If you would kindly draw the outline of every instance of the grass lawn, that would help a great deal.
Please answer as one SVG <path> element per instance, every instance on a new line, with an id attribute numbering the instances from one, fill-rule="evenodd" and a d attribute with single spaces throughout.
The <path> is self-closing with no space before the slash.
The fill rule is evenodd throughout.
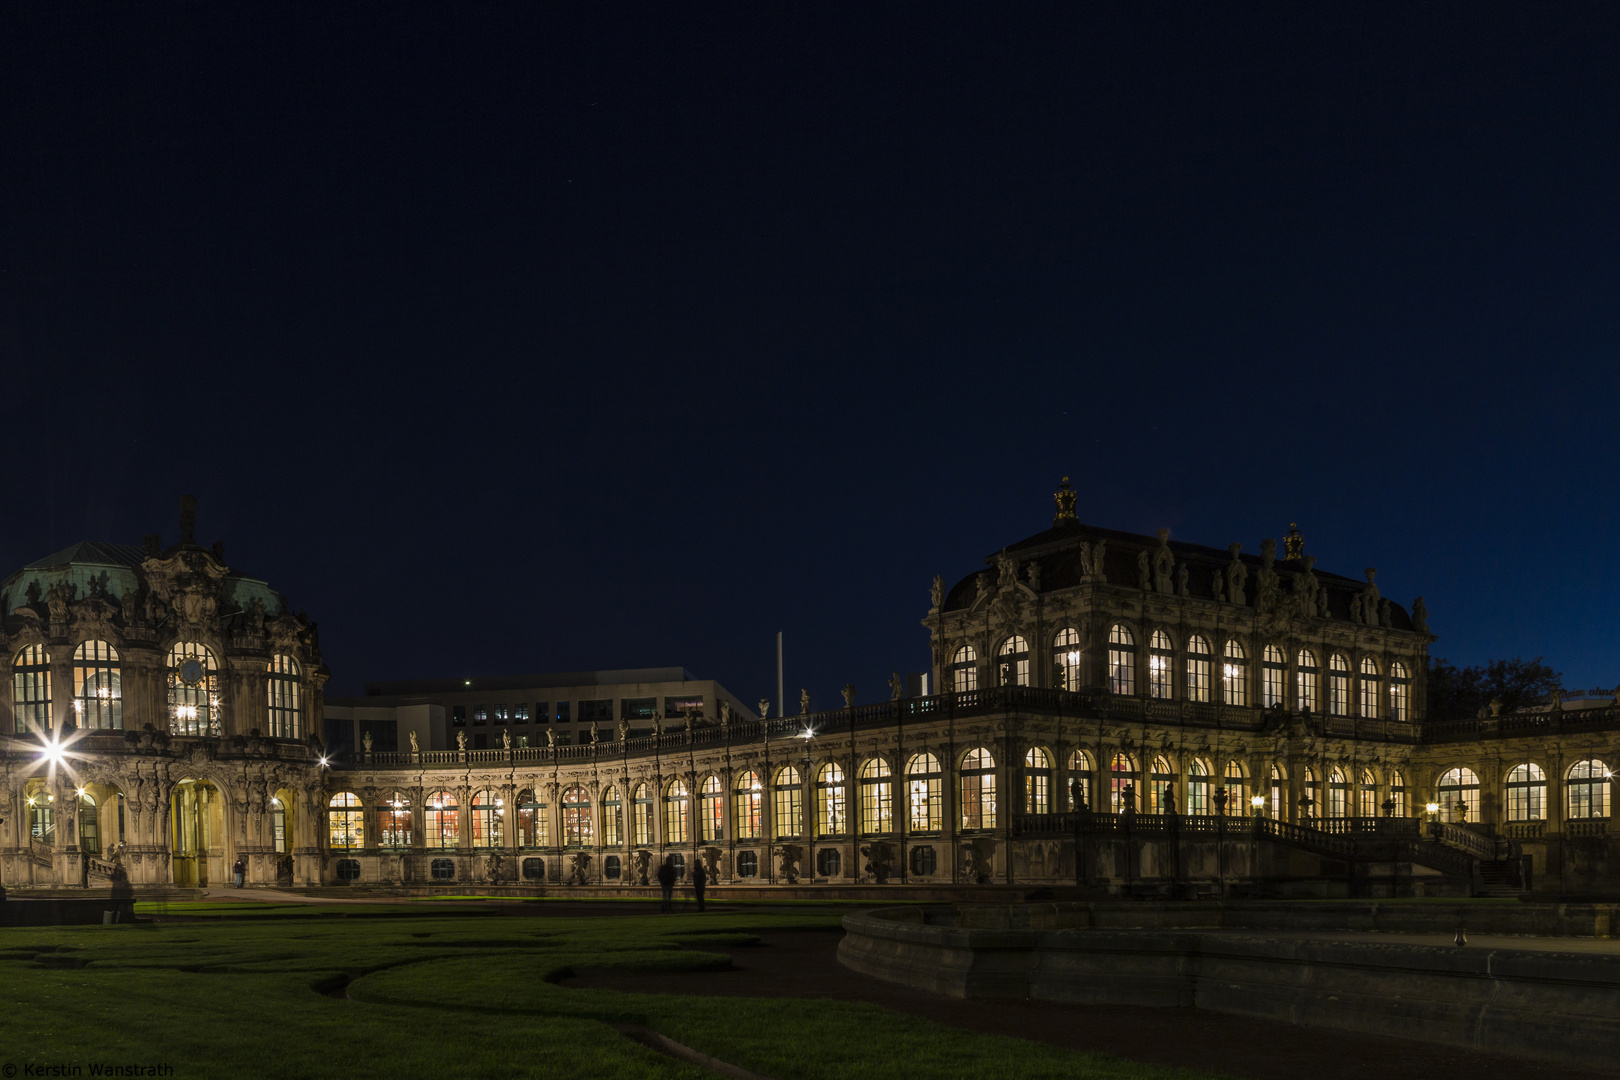
<path id="1" fill-rule="evenodd" d="M 487 918 L 484 912 L 415 910 L 401 918 L 396 905 L 379 905 L 387 918 L 311 918 L 308 914 L 357 915 L 361 905 L 264 907 L 253 920 L 228 917 L 242 905 L 206 904 L 195 915 L 227 907 L 218 920 L 106 927 L 0 929 L 0 1064 L 25 1065 L 79 1065 L 89 1077 L 92 1064 L 172 1064 L 178 1077 L 403 1077 L 712 1078 L 715 1074 L 651 1051 L 616 1032 L 614 1023 L 646 1026 L 715 1057 L 779 1080 L 934 1078 L 1082 1078 L 1188 1080 L 1201 1075 L 1083 1054 L 1032 1042 L 971 1033 L 863 1003 L 810 999 L 648 995 L 561 988 L 548 980 L 570 970 L 698 971 L 730 965 L 726 954 L 702 949 L 705 943 L 746 943 L 761 929 L 835 929 L 838 910 L 722 911 L 705 915 Z M 326 993 L 347 981 L 348 1001 Z"/>

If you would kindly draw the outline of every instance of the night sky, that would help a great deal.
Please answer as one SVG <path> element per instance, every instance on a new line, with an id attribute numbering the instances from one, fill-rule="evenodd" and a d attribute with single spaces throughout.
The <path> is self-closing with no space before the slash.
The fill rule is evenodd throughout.
<path id="1" fill-rule="evenodd" d="M 1050 525 L 1055 482 L 1073 476 L 1083 522 L 1249 550 L 1298 521 L 1320 568 L 1355 576 L 1375 565 L 1386 597 L 1425 596 L 1439 653 L 1458 663 L 1543 654 L 1572 687 L 1620 682 L 1616 356 L 1620 338 L 1620 5 L 1385 5 L 854 6 L 790 5 L 10 5 L 0 17 L 0 354 L 6 451 L 0 574 L 81 539 L 175 542 L 179 494 L 199 497 L 198 536 L 317 619 L 337 695 L 371 680 L 681 664 L 751 700 L 774 691 L 774 633 L 786 632 L 788 684 L 831 706 L 845 681 L 881 699 L 889 672 L 925 669 L 929 580 L 974 573 L 985 555 Z"/>

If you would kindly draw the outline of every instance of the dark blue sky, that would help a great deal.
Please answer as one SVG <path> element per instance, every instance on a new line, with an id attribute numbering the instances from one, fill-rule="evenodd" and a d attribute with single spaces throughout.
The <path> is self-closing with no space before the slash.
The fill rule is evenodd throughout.
<path id="1" fill-rule="evenodd" d="M 930 7 L 444 6 L 404 14 L 393 6 L 10 8 L 0 16 L 0 334 L 8 456 L 0 562 L 11 568 L 80 539 L 175 538 L 178 494 L 200 497 L 199 534 L 318 618 L 337 693 L 374 679 L 682 663 L 751 700 L 774 686 L 773 634 L 787 632 L 788 682 L 828 704 L 846 680 L 879 697 L 889 671 L 923 667 L 928 580 L 971 573 L 985 554 L 1048 526 L 1057 477 L 1075 477 L 1082 521 L 1253 549 L 1297 519 L 1322 567 L 1353 575 L 1375 565 L 1386 596 L 1425 595 L 1440 653 L 1459 663 L 1541 653 L 1576 686 L 1620 681 L 1615 483 L 1620 280 L 1620 7 L 1404 3 L 1396 5 Z"/>

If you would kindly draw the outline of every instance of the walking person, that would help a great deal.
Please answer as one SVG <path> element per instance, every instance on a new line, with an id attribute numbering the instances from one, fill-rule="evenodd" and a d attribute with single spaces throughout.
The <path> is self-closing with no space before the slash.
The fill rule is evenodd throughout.
<path id="1" fill-rule="evenodd" d="M 235 886 L 240 889 L 244 886 L 245 874 L 246 868 L 244 860 L 239 857 L 236 861 L 233 867 Z"/>
<path id="2" fill-rule="evenodd" d="M 695 895 L 697 911 L 704 912 L 704 893 L 707 877 L 702 859 L 698 858 L 695 862 L 692 874 L 692 883 Z"/>
<path id="3" fill-rule="evenodd" d="M 657 879 L 662 893 L 661 906 L 661 913 L 667 914 L 672 912 L 673 891 L 676 879 L 676 873 L 671 860 L 667 855 L 660 865 L 657 872 Z"/>

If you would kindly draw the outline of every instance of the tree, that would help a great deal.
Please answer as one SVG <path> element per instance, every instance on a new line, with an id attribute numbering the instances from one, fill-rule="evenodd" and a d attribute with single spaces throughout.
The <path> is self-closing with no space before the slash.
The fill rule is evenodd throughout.
<path id="1" fill-rule="evenodd" d="M 1543 703 L 1562 688 L 1562 674 L 1544 663 L 1541 656 L 1530 659 L 1492 660 L 1483 666 L 1457 667 L 1445 659 L 1430 656 L 1427 668 L 1427 693 L 1428 715 L 1435 720 L 1474 717 L 1494 699 L 1500 699 L 1504 713 L 1521 707 Z"/>

